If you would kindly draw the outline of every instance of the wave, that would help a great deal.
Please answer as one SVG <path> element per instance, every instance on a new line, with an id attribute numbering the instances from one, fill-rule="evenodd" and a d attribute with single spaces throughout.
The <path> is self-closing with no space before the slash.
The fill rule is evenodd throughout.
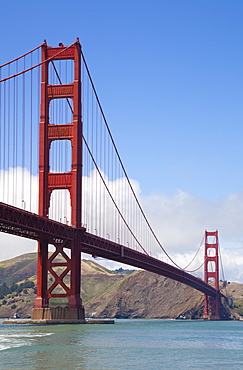
<path id="1" fill-rule="evenodd" d="M 40 333 L 36 334 L 28 333 L 23 333 L 19 334 L 15 333 L 11 334 L 6 333 L 4 334 L 0 334 L 0 351 L 6 350 L 8 349 L 31 345 L 32 343 L 31 339 L 34 338 L 40 337 L 44 337 L 52 335 L 54 333 Z"/>

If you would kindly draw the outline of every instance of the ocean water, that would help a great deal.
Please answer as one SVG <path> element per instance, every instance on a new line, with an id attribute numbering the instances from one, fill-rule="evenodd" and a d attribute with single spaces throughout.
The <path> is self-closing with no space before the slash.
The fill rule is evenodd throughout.
<path id="1" fill-rule="evenodd" d="M 110 370 L 119 369 L 148 370 L 171 369 L 243 369 L 243 322 L 229 321 L 222 322 L 165 320 L 116 320 L 116 324 L 76 325 L 55 325 L 45 326 L 23 325 L 3 325 L 0 320 L 0 369 L 88 369 L 97 370 L 105 369 Z"/>

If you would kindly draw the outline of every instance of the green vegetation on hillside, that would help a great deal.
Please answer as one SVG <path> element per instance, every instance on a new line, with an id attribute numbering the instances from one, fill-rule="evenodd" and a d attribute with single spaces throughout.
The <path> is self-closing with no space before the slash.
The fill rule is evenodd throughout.
<path id="1" fill-rule="evenodd" d="M 14 258 L 9 260 L 3 261 L 0 262 L 0 284 L 6 283 L 10 287 L 12 284 L 21 282 L 27 279 L 32 280 L 36 280 L 37 258 L 37 253 L 29 253 Z"/>
<path id="2" fill-rule="evenodd" d="M 234 302 L 234 309 L 239 315 L 243 316 L 243 299 L 235 299 Z"/>
<path id="3" fill-rule="evenodd" d="M 4 282 L 1 286 L 0 284 L 0 299 L 4 299 L 7 295 L 12 294 L 12 293 L 16 295 L 20 294 L 22 291 L 28 288 L 34 288 L 35 285 L 34 282 L 27 280 L 23 283 L 20 283 L 19 285 L 15 283 L 10 286 L 6 286 L 8 285 Z"/>

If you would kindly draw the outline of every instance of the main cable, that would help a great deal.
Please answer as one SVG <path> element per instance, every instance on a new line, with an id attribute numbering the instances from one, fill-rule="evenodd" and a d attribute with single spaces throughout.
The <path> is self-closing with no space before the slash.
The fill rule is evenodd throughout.
<path id="1" fill-rule="evenodd" d="M 152 235 L 159 246 L 168 258 L 175 266 L 181 270 L 185 271 L 185 269 L 181 268 L 170 256 L 164 248 L 155 233 L 146 216 L 138 199 L 132 186 L 118 151 L 109 127 L 105 116 L 97 93 L 89 70 L 83 53 L 81 50 L 81 55 L 89 78 L 92 88 L 102 116 L 109 136 L 122 169 L 130 189 L 133 195 L 137 205 Z M 52 61 L 54 68 L 55 72 L 57 72 L 53 61 L 54 58 L 68 49 L 74 45 L 78 42 L 78 40 L 72 44 L 62 50 L 53 56 L 23 71 L 19 72 L 0 80 L 0 83 L 8 80 L 15 77 L 32 70 L 37 67 L 45 63 Z M 101 178 L 105 185 L 109 194 L 119 213 L 129 230 L 132 234 L 135 239 L 139 244 L 146 254 L 148 254 L 137 239 L 125 220 L 114 200 L 103 178 L 100 173 Z M 44 43 L 27 53 L 17 58 L 10 62 L 3 64 L 0 68 L 12 63 L 36 50 L 42 46 L 46 44 L 46 41 Z M 88 145 L 84 137 L 85 144 L 90 154 L 90 148 L 86 145 Z M 185 267 L 188 267 L 196 257 L 198 250 L 192 261 Z M 68 99 L 67 100 L 70 108 L 73 113 L 71 105 Z M 94 162 L 97 170 L 99 170 L 97 163 Z M 91 159 L 94 161 L 94 158 Z"/>
<path id="2" fill-rule="evenodd" d="M 136 195 L 130 181 L 120 156 L 114 140 L 109 127 L 104 113 L 97 93 L 86 61 L 83 53 L 81 50 L 81 54 L 86 70 L 92 87 L 102 116 L 106 127 L 110 138 L 112 142 L 114 149 L 116 153 L 124 174 L 137 204 L 144 218 L 145 222 L 150 230 L 155 240 L 161 249 L 173 264 L 179 269 L 184 271 L 184 269 L 179 266 L 170 256 L 164 248 L 163 246 L 157 237 L 144 212 Z"/>

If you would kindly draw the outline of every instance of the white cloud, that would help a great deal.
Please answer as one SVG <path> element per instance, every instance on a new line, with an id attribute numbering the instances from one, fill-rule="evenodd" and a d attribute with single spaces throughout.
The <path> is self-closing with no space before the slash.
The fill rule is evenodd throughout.
<path id="1" fill-rule="evenodd" d="M 38 196 L 38 176 L 31 175 L 27 169 L 19 167 L 14 168 L 9 168 L 9 170 L 0 170 L 0 201 L 13 205 L 20 208 L 28 210 L 35 213 L 37 212 Z"/>
<path id="2" fill-rule="evenodd" d="M 223 264 L 224 268 L 225 278 L 229 280 L 243 282 L 243 231 L 242 227 L 243 211 L 243 193 L 231 194 L 216 201 L 209 201 L 186 193 L 178 189 L 175 194 L 171 196 L 153 194 L 149 196 L 141 198 L 141 202 L 159 239 L 161 240 L 165 249 L 179 265 L 185 266 L 195 253 L 202 240 L 205 230 L 212 231 L 218 230 Z M 202 255 L 191 267 L 198 265 L 204 260 Z"/>
<path id="3" fill-rule="evenodd" d="M 27 239 L 20 237 L 4 233 L 0 233 L 0 243 L 1 247 L 0 252 L 0 261 L 3 261 L 20 255 L 25 253 L 36 252 L 37 252 L 37 242 L 33 240 Z"/>

